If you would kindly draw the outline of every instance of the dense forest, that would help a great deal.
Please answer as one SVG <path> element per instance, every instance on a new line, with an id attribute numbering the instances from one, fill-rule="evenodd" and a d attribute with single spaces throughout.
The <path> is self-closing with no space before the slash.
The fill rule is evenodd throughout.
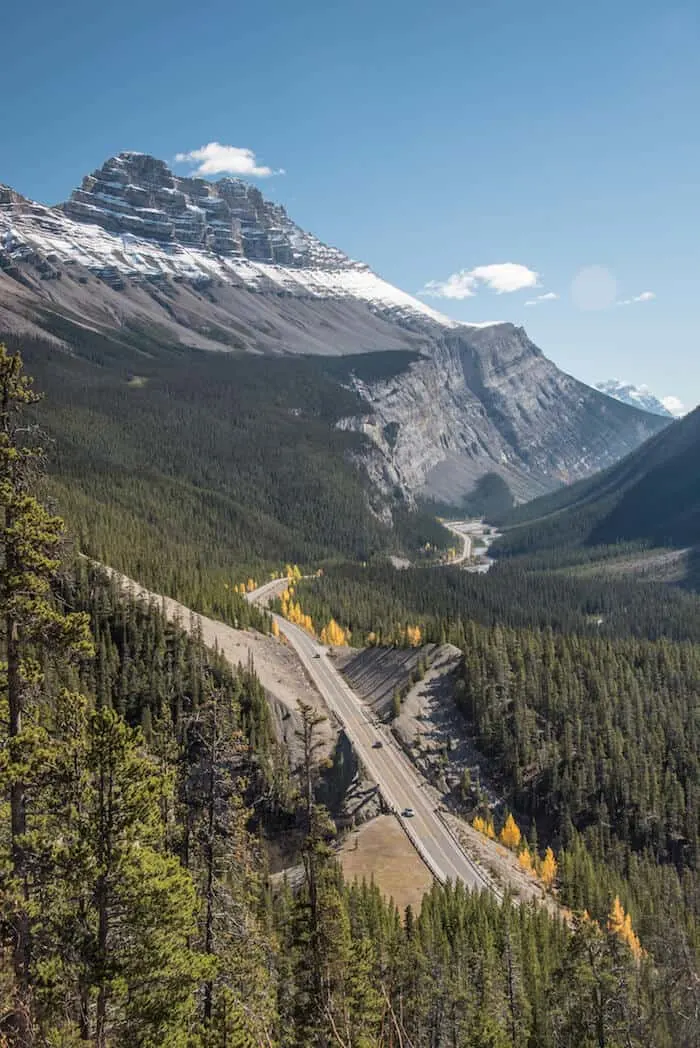
<path id="1" fill-rule="evenodd" d="M 603 916 L 612 891 L 623 897 L 646 943 L 658 942 L 661 929 L 671 930 L 696 965 L 700 959 L 700 879 L 698 869 L 700 830 L 700 603 L 696 596 L 664 585 L 598 578 L 581 578 L 557 571 L 529 571 L 506 562 L 483 577 L 448 568 L 395 570 L 389 567 L 342 565 L 296 585 L 302 609 L 320 622 L 332 617 L 348 631 L 353 643 L 407 644 L 412 629 L 428 642 L 457 644 L 463 652 L 462 674 L 455 699 L 508 804 L 536 844 L 553 846 L 558 856 L 560 896 L 574 908 Z"/>
<path id="2" fill-rule="evenodd" d="M 297 588 L 305 611 L 320 623 L 332 618 L 350 628 L 354 644 L 361 645 L 372 632 L 380 643 L 391 643 L 409 622 L 420 625 L 423 636 L 430 641 L 451 640 L 462 647 L 464 640 L 464 624 L 473 620 L 485 626 L 549 627 L 555 631 L 605 637 L 632 636 L 642 638 L 700 642 L 700 602 L 695 595 L 668 585 L 640 582 L 634 578 L 589 577 L 562 570 L 536 570 L 518 562 L 498 562 L 486 576 L 448 567 L 433 568 L 411 567 L 397 572 L 387 561 L 364 565 L 347 563 L 328 567 L 321 577 L 304 579 Z"/>
<path id="3" fill-rule="evenodd" d="M 378 552 L 417 550 L 426 543 L 447 548 L 451 537 L 428 512 L 407 512 L 402 498 L 383 497 L 372 487 L 358 459 L 366 438 L 335 426 L 339 418 L 360 414 L 364 404 L 349 387 L 349 376 L 386 377 L 408 366 L 414 355 L 397 352 L 338 358 L 280 358 L 273 362 L 245 353 L 210 353 L 160 342 L 157 332 L 125 335 L 124 341 L 53 318 L 53 331 L 67 346 L 40 340 L 22 339 L 22 354 L 39 387 L 51 393 L 34 415 L 48 435 L 49 490 L 83 552 L 205 612 L 222 599 L 234 564 L 245 576 L 289 562 L 315 564 L 342 556 L 363 560 Z M 380 512 L 394 512 L 394 528 L 381 522 Z M 20 348 L 20 341 L 8 336 L 9 348 Z"/>
<path id="4" fill-rule="evenodd" d="M 12 1047 L 161 1048 L 331 1048 L 619 1048 L 690 1048 L 697 1043 L 700 1006 L 693 954 L 694 870 L 697 845 L 697 745 L 691 709 L 697 683 L 697 651 L 690 642 L 575 637 L 532 627 L 487 629 L 458 619 L 466 654 L 460 702 L 510 779 L 519 782 L 513 802 L 533 815 L 530 838 L 559 835 L 560 894 L 572 909 L 556 918 L 543 907 L 436 885 L 417 912 L 399 912 L 372 884 L 345 885 L 332 853 L 336 830 L 317 797 L 316 714 L 300 705 L 303 760 L 293 769 L 275 740 L 264 693 L 251 666 L 233 668 L 178 626 L 167 623 L 159 606 L 136 601 L 86 559 L 64 565 L 64 523 L 36 498 L 43 456 L 24 416 L 37 399 L 19 358 L 0 350 L 0 599 L 3 651 L 0 726 L 0 1042 Z M 270 887 L 263 832 L 296 833 L 304 874 L 300 890 Z M 632 950 L 621 928 L 622 905 L 638 927 L 643 948 Z M 658 815 L 652 822 L 624 809 L 637 797 Z M 663 777 L 644 776 L 644 762 L 668 765 Z M 597 687 L 593 723 L 582 708 Z"/>

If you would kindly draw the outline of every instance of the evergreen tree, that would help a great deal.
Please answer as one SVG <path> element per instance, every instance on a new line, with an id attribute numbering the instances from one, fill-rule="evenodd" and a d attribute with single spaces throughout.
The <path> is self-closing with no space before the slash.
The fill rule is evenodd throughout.
<path id="1" fill-rule="evenodd" d="M 44 677 L 40 660 L 84 656 L 92 651 L 84 615 L 65 615 L 51 599 L 50 587 L 59 570 L 64 523 L 45 509 L 35 496 L 43 454 L 26 430 L 25 409 L 40 400 L 24 370 L 19 354 L 13 356 L 0 344 L 0 545 L 2 556 L 0 567 L 0 613 L 2 617 L 7 709 L 7 732 L 3 753 L 2 786 L 9 796 L 11 880 L 3 892 L 8 922 L 4 928 L 11 938 L 14 970 L 13 1004 L 6 1024 L 11 1043 L 23 1047 L 33 1044 L 31 990 L 32 983 L 30 850 L 27 829 L 32 799 L 32 785 L 46 756 L 39 721 L 26 718 L 30 707 L 41 704 Z"/>

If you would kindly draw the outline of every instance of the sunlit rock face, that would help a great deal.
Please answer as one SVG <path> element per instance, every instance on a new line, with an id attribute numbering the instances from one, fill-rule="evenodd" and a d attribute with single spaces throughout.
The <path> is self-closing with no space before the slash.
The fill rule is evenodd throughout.
<path id="1" fill-rule="evenodd" d="M 83 180 L 67 202 L 51 207 L 28 200 L 9 187 L 0 186 L 0 332 L 47 337 L 60 345 L 61 320 L 95 331 L 156 340 L 161 344 L 203 350 L 327 356 L 409 350 L 410 354 L 389 379 L 361 380 L 352 375 L 345 380 L 361 393 L 366 408 L 340 425 L 364 432 L 370 439 L 363 464 L 376 486 L 385 491 L 401 491 L 409 501 L 423 495 L 456 505 L 486 473 L 499 473 L 519 500 L 531 497 L 611 464 L 666 424 L 666 420 L 614 400 L 564 374 L 531 343 L 523 329 L 508 323 L 473 325 L 452 321 L 295 224 L 281 205 L 265 199 L 258 188 L 234 177 L 215 181 L 175 175 L 162 160 L 129 151 L 111 158 Z"/>

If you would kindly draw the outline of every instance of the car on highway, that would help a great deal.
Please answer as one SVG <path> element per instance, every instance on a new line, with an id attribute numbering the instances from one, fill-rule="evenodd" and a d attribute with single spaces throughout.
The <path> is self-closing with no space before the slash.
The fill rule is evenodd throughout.
<path id="1" fill-rule="evenodd" d="M 405 807 L 402 812 L 402 817 L 409 818 L 414 817 L 415 813 L 411 807 Z"/>
<path id="2" fill-rule="evenodd" d="M 320 657 L 321 657 L 319 653 L 315 653 L 313 657 L 315 658 L 313 659 L 320 659 Z"/>
<path id="3" fill-rule="evenodd" d="M 378 749 L 383 747 L 383 743 L 381 740 L 377 739 L 372 744 L 372 748 Z"/>

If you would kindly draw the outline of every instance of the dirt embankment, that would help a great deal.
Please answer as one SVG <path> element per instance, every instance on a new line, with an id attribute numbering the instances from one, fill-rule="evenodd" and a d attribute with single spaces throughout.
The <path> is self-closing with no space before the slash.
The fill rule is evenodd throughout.
<path id="1" fill-rule="evenodd" d="M 346 835 L 338 854 L 345 878 L 349 882 L 373 879 L 384 895 L 393 900 L 402 913 L 409 904 L 415 912 L 419 912 L 423 896 L 432 886 L 433 876 L 416 852 L 398 821 L 391 815 L 381 815 Z"/>
<path id="2" fill-rule="evenodd" d="M 468 769 L 471 781 L 490 806 L 497 807 L 503 799 L 489 779 L 485 760 L 471 737 L 468 725 L 455 704 L 454 697 L 462 656 L 458 648 L 450 644 L 434 645 L 408 649 L 374 647 L 358 652 L 344 652 L 338 659 L 338 665 L 352 687 L 382 720 L 391 720 L 394 693 L 398 690 L 402 695 L 400 715 L 392 720 L 392 730 L 419 769 L 441 792 L 445 801 L 457 801 L 465 770 Z"/>

